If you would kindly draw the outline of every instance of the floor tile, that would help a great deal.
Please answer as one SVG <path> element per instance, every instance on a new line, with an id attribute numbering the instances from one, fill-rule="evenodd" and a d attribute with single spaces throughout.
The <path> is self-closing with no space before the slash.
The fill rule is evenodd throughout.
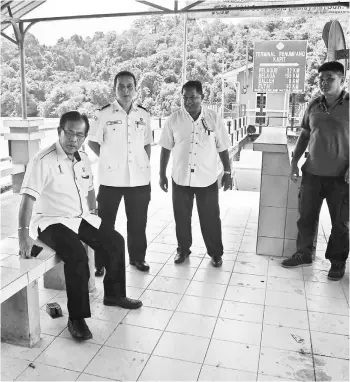
<path id="1" fill-rule="evenodd" d="M 171 358 L 190 361 L 193 362 L 202 363 L 204 359 L 210 340 L 209 338 L 199 337 L 175 333 L 165 332 L 162 336 L 158 344 L 153 353 L 155 355 Z"/>
<path id="2" fill-rule="evenodd" d="M 45 289 L 43 290 L 39 290 L 39 306 L 41 307 L 45 305 L 56 296 L 61 292 L 58 290 L 49 289 Z"/>
<path id="3" fill-rule="evenodd" d="M 210 344 L 204 363 L 206 365 L 211 365 L 211 366 L 227 368 L 256 373 L 258 368 L 259 356 L 259 346 L 255 346 L 232 342 L 213 339 Z"/>
<path id="4" fill-rule="evenodd" d="M 239 251 L 242 252 L 255 252 L 256 250 L 256 243 L 254 242 L 243 242 L 240 244 Z"/>
<path id="5" fill-rule="evenodd" d="M 212 317 L 195 314 L 180 312 L 175 312 L 170 321 L 165 331 L 193 335 L 195 336 L 211 338 L 216 322 L 216 318 Z"/>
<path id="6" fill-rule="evenodd" d="M 287 292 L 301 295 L 305 295 L 305 293 L 304 280 L 288 279 L 276 277 L 269 277 L 267 283 L 267 289 L 269 290 L 273 290 L 283 292 Z"/>
<path id="7" fill-rule="evenodd" d="M 198 269 L 195 274 L 192 280 L 209 283 L 223 284 L 227 284 L 230 278 L 230 272 L 227 272 L 223 271 L 219 268 L 209 267 L 210 268 L 202 269 Z"/>
<path id="8" fill-rule="evenodd" d="M 314 356 L 315 367 L 316 381 L 331 381 L 331 380 L 339 382 L 340 381 L 349 381 L 349 361 L 347 360 L 340 359 L 321 356 Z"/>
<path id="9" fill-rule="evenodd" d="M 346 316 L 316 312 L 309 312 L 310 330 L 328 333 L 347 335 L 349 334 L 349 320 L 347 316 Z"/>
<path id="10" fill-rule="evenodd" d="M 222 300 L 224 297 L 226 290 L 226 285 L 220 284 L 213 284 L 196 281 L 192 280 L 190 284 L 185 293 L 185 295 L 193 295 L 193 296 L 209 298 Z"/>
<path id="11" fill-rule="evenodd" d="M 45 310 L 40 310 L 40 321 L 41 333 L 46 334 L 53 336 L 57 336 L 62 332 L 64 331 L 67 326 L 68 316 L 64 316 L 53 319 L 47 314 Z"/>
<path id="12" fill-rule="evenodd" d="M 29 363 L 28 360 L 20 359 L 8 356 L 1 354 L 1 381 L 12 381 L 19 377 L 22 372 L 26 369 Z"/>
<path id="13" fill-rule="evenodd" d="M 185 266 L 192 268 L 198 268 L 198 267 L 201 263 L 203 259 L 202 257 L 198 257 L 192 254 L 192 255 L 187 258 L 182 265 Z M 166 265 L 169 265 L 174 266 L 174 256 L 170 257 L 166 263 Z"/>
<path id="14" fill-rule="evenodd" d="M 344 359 L 349 359 L 349 335 L 342 335 L 311 331 L 311 336 L 313 348 L 313 354 L 318 355 Z"/>
<path id="15" fill-rule="evenodd" d="M 40 364 L 34 362 L 35 368 L 29 367 L 25 370 L 17 380 L 18 381 L 74 381 L 79 377 L 79 372 L 72 371 L 57 367 Z"/>
<path id="16" fill-rule="evenodd" d="M 300 381 L 314 381 L 314 374 L 313 361 L 311 356 L 307 354 L 301 354 L 296 352 L 284 350 L 262 347 L 261 349 L 259 367 L 259 374 L 269 375 L 279 377 L 285 379 L 290 379 Z"/>
<path id="17" fill-rule="evenodd" d="M 179 279 L 191 280 L 196 271 L 196 268 L 189 267 L 188 265 L 184 263 L 185 264 L 174 265 L 176 264 L 168 264 L 163 267 L 159 273 L 158 276 L 171 277 Z"/>
<path id="18" fill-rule="evenodd" d="M 129 287 L 147 288 L 147 287 L 151 282 L 154 278 L 154 277 L 155 276 L 140 272 L 126 272 L 126 286 Z"/>
<path id="19" fill-rule="evenodd" d="M 144 306 L 140 309 L 134 310 L 130 310 L 122 322 L 125 324 L 144 327 L 153 329 L 164 330 L 168 323 L 173 313 L 173 311 L 154 308 Z"/>
<path id="20" fill-rule="evenodd" d="M 123 309 L 115 306 L 107 306 L 103 304 L 103 300 L 102 300 L 98 298 L 91 304 L 91 314 L 92 318 L 100 320 L 116 322 L 114 323 L 120 323 L 128 312 L 128 310 L 127 309 Z"/>
<path id="21" fill-rule="evenodd" d="M 148 287 L 148 290 L 156 290 L 160 291 L 167 292 L 182 294 L 186 291 L 186 289 L 190 282 L 189 280 L 175 279 L 177 278 L 168 277 L 156 276 L 153 280 Z"/>
<path id="22" fill-rule="evenodd" d="M 308 320 L 308 315 L 307 311 L 285 308 L 270 306 L 265 306 L 264 317 L 264 324 L 272 325 L 282 327 L 302 329 L 307 330 L 309 329 Z"/>
<path id="23" fill-rule="evenodd" d="M 199 374 L 201 368 L 201 364 L 179 360 L 161 357 L 152 355 L 148 361 L 138 380 L 141 381 L 196 381 Z"/>
<path id="24" fill-rule="evenodd" d="M 267 275 L 268 267 L 268 260 L 264 263 L 263 263 L 241 262 L 237 261 L 234 267 L 233 272 L 238 273 L 248 274 L 255 275 L 260 275 L 265 276 Z"/>
<path id="25" fill-rule="evenodd" d="M 326 283 L 314 282 L 306 281 L 305 284 L 306 295 L 316 295 L 320 296 L 345 299 L 345 295 L 344 294 L 343 289 L 340 283 Z"/>
<path id="26" fill-rule="evenodd" d="M 265 290 L 263 289 L 252 288 L 237 286 L 228 286 L 226 294 L 224 299 L 229 300 L 248 303 L 264 305 L 265 297 Z"/>
<path id="27" fill-rule="evenodd" d="M 127 297 L 134 299 L 140 299 L 140 298 L 143 293 L 145 289 L 143 288 L 131 287 L 127 287 L 126 293 L 127 295 Z"/>
<path id="28" fill-rule="evenodd" d="M 303 272 L 302 268 L 283 268 L 279 263 L 270 261 L 268 271 L 268 276 L 271 277 L 275 277 L 289 279 L 303 280 Z"/>
<path id="29" fill-rule="evenodd" d="M 261 346 L 266 347 L 287 350 L 298 352 L 311 353 L 311 347 L 310 334 L 309 330 L 305 330 L 294 328 L 288 328 L 264 324 L 262 334 L 262 339 Z"/>
<path id="30" fill-rule="evenodd" d="M 87 341 L 96 344 L 103 345 L 117 327 L 118 323 L 110 321 L 106 321 L 100 320 L 93 318 L 86 318 L 86 322 L 91 332 L 92 332 L 93 338 Z M 60 337 L 67 338 L 72 338 L 67 328 L 60 335 Z"/>
<path id="31" fill-rule="evenodd" d="M 96 354 L 100 348 L 100 346 L 95 344 L 84 342 L 79 342 L 72 339 L 56 338 L 40 356 L 36 360 L 36 362 L 67 369 L 82 372 Z"/>
<path id="32" fill-rule="evenodd" d="M 148 262 L 164 264 L 172 255 L 170 254 L 163 254 L 163 253 L 147 251 L 146 257 L 146 261 Z"/>
<path id="33" fill-rule="evenodd" d="M 104 378 L 89 374 L 83 373 L 82 372 L 77 380 L 78 381 L 89 381 L 93 382 L 106 381 L 111 381 L 111 379 Z"/>
<path id="34" fill-rule="evenodd" d="M 219 318 L 215 327 L 213 338 L 221 340 L 231 341 L 239 343 L 255 345 L 259 346 L 260 345 L 262 329 L 262 323 L 256 323 L 220 318 Z"/>
<path id="35" fill-rule="evenodd" d="M 286 292 L 280 292 L 272 290 L 267 290 L 266 295 L 266 299 L 265 304 L 268 306 L 273 306 L 280 307 L 289 308 L 293 309 L 306 310 L 306 300 L 304 295 L 295 294 Z"/>
<path id="36" fill-rule="evenodd" d="M 235 320 L 245 321 L 249 322 L 262 323 L 264 314 L 264 306 L 256 304 L 245 303 L 233 301 L 223 301 L 221 309 L 219 315 L 219 317 L 223 318 L 227 318 Z"/>
<path id="37" fill-rule="evenodd" d="M 148 307 L 155 308 L 171 310 L 175 310 L 183 295 L 171 293 L 151 290 L 146 290 L 143 295 L 142 298 L 143 305 Z"/>
<path id="38" fill-rule="evenodd" d="M 38 357 L 47 347 L 47 346 L 51 344 L 56 337 L 45 334 L 40 334 L 41 339 L 31 348 L 26 347 L 22 346 L 19 346 L 3 342 L 1 342 L 1 354 L 6 356 L 13 357 L 30 361 L 32 361 Z"/>
<path id="39" fill-rule="evenodd" d="M 258 380 L 258 382 L 262 381 L 271 382 L 277 381 L 278 382 L 292 381 L 292 380 L 285 378 L 274 376 L 266 375 L 262 374 L 258 374 L 257 382 Z"/>
<path id="40" fill-rule="evenodd" d="M 166 254 L 173 254 L 176 249 L 176 245 L 172 244 L 164 244 L 153 242 L 148 246 L 148 250 L 151 252 L 158 252 Z"/>
<path id="41" fill-rule="evenodd" d="M 197 314 L 216 317 L 219 313 L 221 305 L 221 300 L 214 299 L 210 299 L 202 297 L 184 295 L 177 308 L 177 312 L 178 311 Z"/>
<path id="42" fill-rule="evenodd" d="M 328 297 L 328 299 L 322 296 L 310 295 L 307 298 L 307 302 L 308 310 L 311 311 L 326 313 L 341 315 L 348 316 L 349 314 L 349 307 L 345 299 L 337 299 Z"/>
<path id="43" fill-rule="evenodd" d="M 307 268 L 303 268 L 303 277 L 304 281 L 328 283 L 334 283 L 334 281 L 330 281 L 328 278 L 328 270 L 321 270 L 315 269 L 311 267 L 305 267 Z"/>
<path id="44" fill-rule="evenodd" d="M 136 381 L 149 357 L 149 355 L 137 352 L 103 346 L 84 371 L 86 373 L 116 380 L 127 381 Z"/>
<path id="45" fill-rule="evenodd" d="M 198 381 L 256 381 L 256 373 L 252 373 L 243 371 L 224 368 L 206 365 L 203 365 Z"/>
<path id="46" fill-rule="evenodd" d="M 126 350 L 137 351 L 142 353 L 151 354 L 158 341 L 162 334 L 162 331 L 153 329 L 136 326 L 129 325 L 125 324 L 119 324 L 116 329 L 106 342 L 105 345 L 122 349 Z"/>
<path id="47" fill-rule="evenodd" d="M 266 288 L 267 278 L 266 276 L 258 275 L 246 274 L 236 273 L 232 273 L 229 283 L 230 285 L 234 285 L 248 287 L 253 288 L 264 289 Z"/>

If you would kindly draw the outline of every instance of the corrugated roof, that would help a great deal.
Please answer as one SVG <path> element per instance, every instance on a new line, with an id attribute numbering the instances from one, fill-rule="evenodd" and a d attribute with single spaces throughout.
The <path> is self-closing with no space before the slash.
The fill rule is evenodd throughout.
<path id="1" fill-rule="evenodd" d="M 18 19 L 24 16 L 47 1 L 45 0 L 41 1 L 35 0 L 37 1 L 28 1 L 0 0 L 1 8 L 1 32 L 12 25 L 8 23 L 3 23 L 3 20 L 9 17 L 13 18 Z"/>

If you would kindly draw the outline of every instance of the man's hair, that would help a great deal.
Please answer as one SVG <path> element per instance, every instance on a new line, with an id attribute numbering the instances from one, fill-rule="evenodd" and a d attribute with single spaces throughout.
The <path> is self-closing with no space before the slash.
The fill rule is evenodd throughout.
<path id="1" fill-rule="evenodd" d="M 86 115 L 82 114 L 81 114 L 77 111 L 70 111 L 65 113 L 60 117 L 59 126 L 60 129 L 64 129 L 65 125 L 66 125 L 67 121 L 84 121 L 85 123 L 86 128 L 85 135 L 87 135 L 90 128 L 89 121 Z"/>
<path id="2" fill-rule="evenodd" d="M 181 92 L 182 94 L 185 89 L 194 88 L 195 88 L 197 93 L 203 95 L 203 91 L 202 84 L 200 81 L 196 80 L 192 80 L 185 83 L 182 88 Z"/>
<path id="3" fill-rule="evenodd" d="M 330 62 L 326 62 L 319 67 L 318 69 L 318 73 L 320 73 L 326 71 L 331 71 L 337 73 L 341 73 L 342 76 L 344 76 L 344 66 L 340 62 L 334 61 L 328 61 Z"/>
<path id="4" fill-rule="evenodd" d="M 133 78 L 135 87 L 136 87 L 136 78 L 134 74 L 129 71 L 124 70 L 126 71 L 121 71 L 117 73 L 114 79 L 114 90 L 116 87 L 117 81 L 119 77 L 125 76 L 129 76 Z"/>

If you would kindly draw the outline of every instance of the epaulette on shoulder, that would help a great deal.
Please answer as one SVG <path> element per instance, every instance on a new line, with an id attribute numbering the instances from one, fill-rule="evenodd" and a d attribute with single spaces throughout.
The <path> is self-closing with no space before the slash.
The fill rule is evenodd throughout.
<path id="1" fill-rule="evenodd" d="M 138 107 L 144 110 L 148 113 L 149 113 L 149 112 L 146 108 L 139 104 L 137 104 Z"/>
<path id="2" fill-rule="evenodd" d="M 99 109 L 99 111 L 101 111 L 110 106 L 110 104 L 108 104 Z"/>

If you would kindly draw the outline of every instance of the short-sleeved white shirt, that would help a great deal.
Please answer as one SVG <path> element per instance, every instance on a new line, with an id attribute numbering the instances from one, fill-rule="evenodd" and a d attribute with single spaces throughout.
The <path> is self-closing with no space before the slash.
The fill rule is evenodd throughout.
<path id="1" fill-rule="evenodd" d="M 143 147 L 152 143 L 152 133 L 149 113 L 142 107 L 133 104 L 129 114 L 124 111 L 117 101 L 98 111 L 91 125 L 88 138 L 89 140 L 100 144 L 99 171 L 99 183 L 102 185 L 118 187 L 130 187 L 141 186 L 149 184 L 151 175 L 150 170 L 150 161 Z"/>
<path id="2" fill-rule="evenodd" d="M 172 151 L 173 159 L 172 178 L 177 185 L 195 187 L 206 187 L 214 183 L 217 178 L 217 153 L 227 150 L 230 146 L 230 142 L 227 131 L 220 117 L 213 111 L 202 107 L 201 114 L 195 122 L 188 112 L 183 108 L 170 115 L 166 121 L 159 142 L 160 146 Z"/>
<path id="3" fill-rule="evenodd" d="M 58 140 L 56 143 L 36 154 L 34 158 L 28 164 L 20 192 L 22 194 L 27 194 L 32 196 L 36 199 L 30 229 L 31 237 L 36 238 L 38 234 L 38 226 L 42 231 L 50 225 L 61 223 L 77 233 L 82 219 L 84 219 L 97 228 L 100 226 L 100 219 L 95 215 L 90 215 L 87 200 L 88 192 L 93 190 L 93 177 L 88 157 L 84 151 L 80 150 L 74 154 L 74 162 L 71 161 L 63 150 Z"/>

